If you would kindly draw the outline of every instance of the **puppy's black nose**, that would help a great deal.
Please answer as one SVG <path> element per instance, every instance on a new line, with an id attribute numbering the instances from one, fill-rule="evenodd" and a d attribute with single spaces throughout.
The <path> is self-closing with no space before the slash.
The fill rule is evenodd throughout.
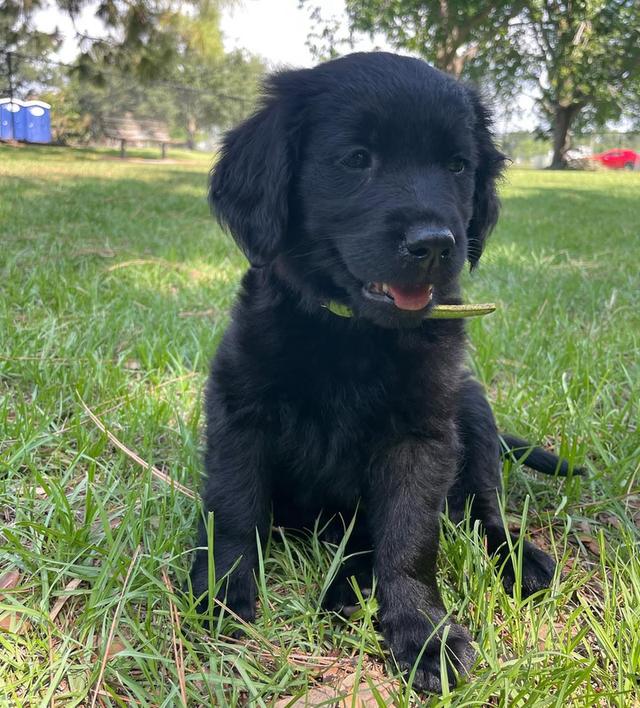
<path id="1" fill-rule="evenodd" d="M 445 260 L 449 258 L 452 253 L 455 246 L 455 238 L 449 229 L 445 227 L 420 226 L 410 228 L 406 234 L 405 245 L 408 252 L 412 257 L 422 260 L 429 260 L 435 263 L 439 259 Z"/>

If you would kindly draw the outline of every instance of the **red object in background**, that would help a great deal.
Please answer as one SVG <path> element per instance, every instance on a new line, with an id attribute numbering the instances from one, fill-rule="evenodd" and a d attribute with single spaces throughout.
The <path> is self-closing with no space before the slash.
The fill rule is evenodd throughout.
<path id="1" fill-rule="evenodd" d="M 604 166 L 613 169 L 635 169 L 640 168 L 640 154 L 630 149 L 612 149 L 592 156 L 593 159 L 599 162 Z"/>

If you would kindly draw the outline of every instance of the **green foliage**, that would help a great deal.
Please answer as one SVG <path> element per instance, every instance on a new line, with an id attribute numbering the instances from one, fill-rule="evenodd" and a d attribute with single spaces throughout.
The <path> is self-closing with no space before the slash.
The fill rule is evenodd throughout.
<path id="1" fill-rule="evenodd" d="M 81 56 L 81 62 L 90 66 L 93 71 L 106 67 L 115 67 L 122 71 L 134 74 L 141 79 L 157 79 L 163 75 L 166 68 L 173 65 L 178 58 L 180 33 L 184 15 L 195 12 L 201 7 L 210 7 L 209 0 L 189 0 L 185 2 L 175 2 L 171 0 L 104 0 L 97 6 L 96 15 L 103 23 L 104 36 L 85 40 L 86 49 Z M 57 4 L 73 17 L 90 4 L 90 0 L 57 0 Z M 209 25 L 210 35 L 208 39 L 216 48 L 221 46 L 218 27 Z"/>
<path id="2" fill-rule="evenodd" d="M 21 66 L 22 75 L 36 77 L 40 97 L 53 104 L 52 127 L 55 140 L 62 143 L 72 141 L 80 142 L 104 137 L 104 118 L 131 113 L 134 117 L 159 119 L 168 122 L 173 138 L 193 146 L 199 137 L 213 137 L 218 132 L 243 118 L 254 106 L 264 68 L 259 59 L 238 50 L 225 53 L 219 26 L 221 5 L 213 0 L 194 0 L 190 4 L 150 3 L 144 13 L 140 4 L 112 3 L 99 6 L 97 13 L 103 20 L 108 33 L 106 37 L 89 43 L 71 67 L 48 62 L 40 55 L 13 56 L 14 66 Z M 19 38 L 29 25 L 25 22 L 16 32 Z M 73 5 L 69 10 L 72 14 L 80 11 L 82 5 Z M 26 94 L 23 81 L 18 94 Z M 23 36 L 25 51 L 31 46 Z"/>
<path id="3" fill-rule="evenodd" d="M 199 130 L 226 127 L 246 114 L 253 104 L 264 68 L 258 59 L 237 51 L 225 54 L 220 31 L 220 3 L 213 0 L 193 0 L 186 8 L 182 3 L 154 2 L 143 13 L 137 5 L 112 5 L 106 21 L 115 28 L 125 26 L 126 30 L 120 43 L 114 43 L 112 39 L 92 44 L 91 49 L 79 58 L 78 69 L 80 76 L 103 88 L 102 94 L 93 93 L 93 105 L 90 111 L 93 115 L 103 115 L 109 105 L 112 114 L 116 105 L 119 112 L 129 111 L 139 117 L 146 115 L 161 116 L 172 124 L 192 148 Z M 136 91 L 135 81 L 142 83 Z M 99 121 L 94 128 L 99 130 Z"/>
<path id="4" fill-rule="evenodd" d="M 193 55 L 176 67 L 166 81 L 150 81 L 143 84 L 130 74 L 114 69 L 100 72 L 98 76 L 89 73 L 72 70 L 45 97 L 56 107 L 52 114 L 53 129 L 59 139 L 100 139 L 104 134 L 104 119 L 129 112 L 137 118 L 159 119 L 168 122 L 174 139 L 188 142 L 192 148 L 197 138 L 225 128 L 244 117 L 251 108 L 256 97 L 263 67 L 259 61 L 240 52 L 232 52 L 208 63 L 200 62 Z"/>
<path id="5" fill-rule="evenodd" d="M 34 68 L 32 64 L 22 60 L 21 54 L 42 59 L 59 46 L 60 40 L 57 31 L 47 32 L 36 30 L 33 24 L 33 13 L 46 5 L 45 0 L 32 0 L 27 3 L 17 0 L 3 0 L 0 4 L 0 89 L 2 97 L 9 91 L 9 60 L 6 53 L 11 52 L 11 70 L 13 82 L 13 88 L 17 94 L 26 94 L 31 87 L 48 79 L 52 72 L 42 71 L 42 67 Z"/>
<path id="6" fill-rule="evenodd" d="M 562 166 L 568 146 L 567 135 L 570 129 L 601 125 L 622 115 L 637 116 L 640 100 L 640 4 L 635 0 L 503 0 L 497 3 L 469 2 L 462 0 L 346 0 L 346 7 L 351 30 L 382 34 L 395 46 L 419 54 L 438 67 L 453 74 L 481 81 L 503 100 L 510 100 L 520 91 L 533 89 L 538 97 L 537 104 L 543 129 L 554 136 L 554 166 Z"/>
<path id="7" fill-rule="evenodd" d="M 607 120 L 618 120 L 626 109 L 628 113 L 640 104 L 640 5 L 634 0 L 571 0 L 567 2 L 549 3 L 544 0 L 528 0 L 521 16 L 521 23 L 510 31 L 510 40 L 518 53 L 525 83 L 537 85 L 540 93 L 538 104 L 541 113 L 554 137 L 555 149 L 554 164 L 561 167 L 567 147 L 566 133 L 572 127 L 603 126 Z"/>
<path id="8" fill-rule="evenodd" d="M 503 52 L 507 23 L 519 13 L 523 5 L 522 0 L 502 0 L 493 3 L 465 0 L 346 0 L 346 9 L 353 29 L 369 33 L 382 32 L 393 45 L 418 53 L 439 68 L 457 76 L 472 70 L 475 60 L 484 64 L 489 56 L 493 55 L 499 46 Z"/>
<path id="9" fill-rule="evenodd" d="M 92 128 L 95 118 L 87 111 L 84 99 L 85 93 L 81 91 L 77 81 L 69 80 L 61 76 L 55 83 L 58 87 L 41 93 L 39 97 L 53 106 L 53 113 L 51 119 L 52 138 L 54 143 L 62 144 L 87 142 L 92 136 Z"/>
<path id="10" fill-rule="evenodd" d="M 308 705 L 336 703 L 317 694 L 348 676 L 375 684 L 394 676 L 394 705 L 465 706 L 632 706 L 640 703 L 640 607 L 639 366 L 640 327 L 637 216 L 640 205 L 640 173 L 561 173 L 509 170 L 501 191 L 505 210 L 479 269 L 463 279 L 468 302 L 498 301 L 498 312 L 469 324 L 473 365 L 489 392 L 501 427 L 553 446 L 589 469 L 588 478 L 564 480 L 538 476 L 518 466 L 505 467 L 504 511 L 511 526 L 526 525 L 530 537 L 558 559 L 560 566 L 550 593 L 528 601 L 506 596 L 476 528 L 445 524 L 438 570 L 446 607 L 471 630 L 479 655 L 470 679 L 444 697 L 418 697 L 397 678 L 376 629 L 375 595 L 347 622 L 321 611 L 318 604 L 330 570 L 340 560 L 340 549 L 307 536 L 277 530 L 263 552 L 258 577 L 260 610 L 257 623 L 241 641 L 229 637 L 238 624 L 227 616 L 209 631 L 198 620 L 191 599 L 182 595 L 198 511 L 190 499 L 154 477 L 109 441 L 84 412 L 80 397 L 126 446 L 185 486 L 197 489 L 201 478 L 202 393 L 211 356 L 220 340 L 245 261 L 209 217 L 205 196 L 209 156 L 175 151 L 178 163 L 116 161 L 116 151 L 0 147 L 0 230 L 3 246 L 0 273 L 0 577 L 7 582 L 0 599 L 0 696 L 7 705 L 88 705 L 99 689 L 97 704 L 171 706 L 199 706 L 275 706 L 278 699 L 308 698 Z M 133 154 L 157 157 L 156 149 Z"/>
<path id="11" fill-rule="evenodd" d="M 105 0 L 96 7 L 96 15 L 103 23 L 104 34 L 97 38 L 79 37 L 83 49 L 72 67 L 62 67 L 48 61 L 48 55 L 57 45 L 57 35 L 33 32 L 33 14 L 42 7 L 38 2 L 28 4 L 7 0 L 0 16 L 0 36 L 6 49 L 11 51 L 17 96 L 25 97 L 31 85 L 56 107 L 52 114 L 54 138 L 60 142 L 102 137 L 104 117 L 129 113 L 138 118 L 153 118 L 168 121 L 174 137 L 193 146 L 200 135 L 211 135 L 244 117 L 254 105 L 264 68 L 258 59 L 241 51 L 225 53 L 219 26 L 222 0 L 191 0 L 187 4 L 167 0 Z M 58 0 L 56 4 L 73 18 L 89 6 L 89 0 Z"/>

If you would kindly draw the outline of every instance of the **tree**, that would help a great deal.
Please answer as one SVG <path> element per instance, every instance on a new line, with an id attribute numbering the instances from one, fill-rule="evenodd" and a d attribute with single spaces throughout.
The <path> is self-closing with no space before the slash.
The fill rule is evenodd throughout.
<path id="1" fill-rule="evenodd" d="M 35 68 L 32 62 L 24 61 L 23 57 L 27 55 L 32 58 L 43 59 L 59 46 L 60 40 L 57 29 L 50 32 L 37 31 L 33 24 L 33 13 L 41 7 L 42 3 L 36 0 L 26 3 L 14 0 L 2 0 L 0 8 L 0 76 L 5 79 L 0 86 L 3 95 L 10 92 L 25 95 L 34 84 L 47 80 L 47 71 L 41 67 Z"/>
<path id="2" fill-rule="evenodd" d="M 491 3 L 477 0 L 346 0 L 346 9 L 352 30 L 373 34 L 380 31 L 395 46 L 417 53 L 439 68 L 458 77 L 462 76 L 470 62 L 477 57 L 491 55 L 496 46 L 504 43 L 507 26 L 510 20 L 519 14 L 523 6 L 523 0 L 500 0 Z"/>
<path id="3" fill-rule="evenodd" d="M 51 124 L 57 142 L 99 140 L 104 136 L 106 119 L 127 113 L 141 119 L 161 119 L 168 123 L 173 138 L 184 141 L 193 149 L 199 136 L 211 136 L 247 115 L 254 105 L 264 67 L 260 61 L 239 51 L 235 51 L 206 63 L 195 55 L 189 55 L 188 61 L 181 61 L 167 72 L 164 79 L 149 79 L 143 83 L 132 73 L 115 67 L 101 68 L 99 74 L 93 75 L 86 64 L 81 73 L 73 66 L 60 73 L 57 83 L 49 91 L 42 94 L 42 98 L 56 106 Z"/>
<path id="4" fill-rule="evenodd" d="M 255 57 L 251 57 L 240 51 L 234 51 L 219 58 L 200 57 L 197 53 L 190 53 L 181 60 L 175 68 L 175 89 L 174 112 L 176 122 L 180 124 L 186 134 L 187 144 L 191 149 L 195 146 L 196 135 L 201 129 L 225 128 L 238 121 L 249 113 L 257 98 L 260 79 L 264 73 L 264 65 Z"/>
<path id="5" fill-rule="evenodd" d="M 55 104 L 54 133 L 59 141 L 102 138 L 105 117 L 128 112 L 139 118 L 162 118 L 168 122 L 175 137 L 194 147 L 198 132 L 214 132 L 247 114 L 254 104 L 264 67 L 258 59 L 240 51 L 225 53 L 220 28 L 220 9 L 225 0 L 101 0 L 95 9 L 104 26 L 98 37 L 90 37 L 78 32 L 81 52 L 70 68 L 49 59 L 60 42 L 56 32 L 46 33 L 34 31 L 33 14 L 44 7 L 44 0 L 3 0 L 0 18 L 0 61 L 4 62 L 3 47 L 11 52 L 13 84 L 18 94 L 25 94 L 32 88 Z M 91 0 L 57 0 L 56 5 L 74 21 Z"/>
<path id="6" fill-rule="evenodd" d="M 83 50 L 80 56 L 80 61 L 92 66 L 94 72 L 101 67 L 116 68 L 133 73 L 140 79 L 156 79 L 163 76 L 165 70 L 175 62 L 179 46 L 176 40 L 183 17 L 197 8 L 197 0 L 178 2 L 171 0 L 99 0 L 95 14 L 103 26 L 100 36 L 93 37 L 77 32 Z M 93 0 L 57 0 L 58 7 L 67 13 L 76 27 L 79 14 Z M 220 45 L 219 31 L 216 26 L 215 32 L 210 39 L 213 44 Z"/>
<path id="7" fill-rule="evenodd" d="M 188 146 L 194 148 L 196 131 L 203 125 L 225 126 L 245 115 L 255 102 L 260 79 L 264 72 L 264 67 L 258 59 L 237 51 L 225 54 L 219 28 L 220 16 L 219 5 L 211 0 L 200 0 L 194 13 L 178 15 L 175 30 L 176 56 L 169 72 L 172 81 L 183 88 L 178 89 L 179 97 L 176 107 L 179 119 L 186 133 Z"/>
<path id="8" fill-rule="evenodd" d="M 419 54 L 439 68 L 455 75 L 488 81 L 497 95 L 509 100 L 524 88 L 535 87 L 542 130 L 553 137 L 553 168 L 565 167 L 570 129 L 579 124 L 601 125 L 608 120 L 617 119 L 631 106 L 637 107 L 640 93 L 640 3 L 636 0 L 518 0 L 493 3 L 459 0 L 345 0 L 351 31 L 382 33 L 393 46 Z"/>
<path id="9" fill-rule="evenodd" d="M 511 30 L 510 38 L 518 53 L 524 82 L 538 84 L 538 105 L 553 140 L 552 168 L 566 167 L 566 152 L 569 147 L 569 132 L 576 124 L 601 126 L 608 120 L 617 120 L 640 94 L 638 71 L 640 67 L 640 4 L 635 0 L 530 0 L 523 11 L 520 24 Z"/>
<path id="10" fill-rule="evenodd" d="M 128 110 L 139 115 L 152 103 L 156 109 L 162 106 L 162 114 L 169 118 L 172 125 L 180 125 L 189 147 L 194 148 L 197 132 L 204 128 L 223 127 L 245 115 L 254 102 L 264 67 L 258 59 L 237 51 L 225 54 L 220 27 L 220 0 L 192 0 L 188 3 L 176 3 L 171 0 L 105 0 L 98 10 L 109 32 L 106 38 L 90 42 L 79 60 L 78 69 L 95 82 L 108 73 L 120 72 L 122 81 L 133 76 L 140 81 L 142 91 L 148 93 L 152 101 L 138 101 L 137 108 Z M 77 11 L 74 0 L 69 11 Z M 104 84 L 114 83 L 110 77 Z"/>

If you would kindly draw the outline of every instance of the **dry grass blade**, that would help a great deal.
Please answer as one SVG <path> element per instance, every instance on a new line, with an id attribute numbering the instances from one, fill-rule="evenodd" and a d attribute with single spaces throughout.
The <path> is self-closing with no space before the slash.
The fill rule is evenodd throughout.
<path id="1" fill-rule="evenodd" d="M 250 648 L 253 656 L 259 657 L 266 662 L 275 658 L 284 659 L 293 667 L 314 672 L 322 672 L 325 676 L 328 672 L 341 671 L 346 674 L 354 669 L 355 659 L 349 656 L 328 656 L 290 652 L 284 652 L 273 643 L 267 642 L 271 650 L 262 650 L 259 643 L 255 640 L 225 636 L 223 641 L 230 644 Z M 261 638 L 264 644 L 267 640 Z"/>
<path id="2" fill-rule="evenodd" d="M 120 262 L 108 267 L 106 271 L 110 272 L 131 266 L 146 265 L 152 264 L 155 265 L 169 265 L 178 268 L 180 264 L 172 264 L 164 259 L 154 258 L 137 258 Z"/>
<path id="3" fill-rule="evenodd" d="M 183 706 L 187 706 L 186 685 L 184 663 L 184 653 L 181 638 L 181 630 L 179 614 L 175 605 L 172 600 L 173 588 L 165 569 L 162 572 L 163 581 L 169 593 L 168 597 L 170 610 L 173 648 L 181 695 Z"/>
<path id="4" fill-rule="evenodd" d="M 90 247 L 86 247 L 75 251 L 74 256 L 93 255 L 99 256 L 105 258 L 112 258 L 116 256 L 116 252 L 114 250 L 107 248 Z"/>
<path id="5" fill-rule="evenodd" d="M 102 415 L 111 412 L 119 407 L 126 400 L 128 393 L 105 400 L 99 406 L 100 410 L 98 412 Z M 150 387 L 152 391 L 157 391 L 172 384 L 198 376 L 198 372 L 190 372 L 160 382 Z M 75 423 L 72 423 L 57 429 L 57 434 L 61 434 L 71 429 Z"/>
<path id="6" fill-rule="evenodd" d="M 178 317 L 182 318 L 195 317 L 206 317 L 215 316 L 219 315 L 219 311 L 214 308 L 208 308 L 210 309 L 192 311 L 186 310 L 178 313 Z"/>
<path id="7" fill-rule="evenodd" d="M 145 469 L 151 471 L 152 475 L 173 487 L 178 491 L 191 499 L 196 499 L 197 495 L 189 488 L 174 480 L 166 474 L 154 466 L 145 461 L 133 451 L 124 445 L 116 436 L 112 434 L 94 413 L 89 408 L 79 395 L 81 405 L 87 414 L 98 428 L 105 433 L 111 442 L 129 457 Z"/>
<path id="8" fill-rule="evenodd" d="M 227 606 L 223 601 L 216 597 L 214 600 L 215 604 L 222 608 L 227 614 L 240 624 L 242 625 L 248 637 L 254 637 L 259 643 L 268 647 L 271 658 L 275 658 L 281 655 L 282 653 L 278 647 L 259 633 L 255 626 L 245 620 Z M 241 638 L 240 643 L 244 642 Z"/>
<path id="9" fill-rule="evenodd" d="M 53 622 L 65 604 L 72 595 L 70 594 L 82 583 L 82 578 L 73 578 L 67 585 L 64 590 L 64 594 L 60 597 L 58 599 L 50 612 L 49 617 L 50 621 Z"/>
<path id="10" fill-rule="evenodd" d="M 54 672 L 53 670 L 55 659 L 53 639 L 50 632 L 48 632 L 48 636 L 49 666 L 49 679 L 52 684 L 54 680 Z M 50 708 L 55 708 L 56 704 L 55 700 L 55 696 L 52 696 L 50 700 Z"/>
<path id="11" fill-rule="evenodd" d="M 70 364 L 76 364 L 78 359 L 73 359 L 58 357 L 34 356 L 15 356 L 11 357 L 3 355 L 0 355 L 0 360 L 11 362 L 31 362 L 29 361 L 40 362 Z"/>
<path id="12" fill-rule="evenodd" d="M 96 704 L 100 690 L 106 666 L 110 653 L 110 649 L 120 615 L 124 599 L 132 573 L 138 558 L 141 552 L 141 546 L 138 546 L 135 551 L 126 574 L 119 600 L 114 614 L 102 659 L 99 673 L 90 706 L 94 708 Z"/>
<path id="13" fill-rule="evenodd" d="M 143 705 L 142 703 L 130 697 L 122 695 L 118 695 L 117 697 L 120 702 L 137 706 Z M 113 700 L 113 696 L 112 694 L 102 690 L 98 691 L 98 695 L 105 698 L 109 700 L 109 705 Z M 105 706 L 105 701 L 100 704 Z"/>
<path id="14" fill-rule="evenodd" d="M 207 276 L 199 270 L 181 263 L 172 262 L 168 260 L 160 258 L 137 258 L 117 263 L 106 269 L 109 273 L 124 268 L 133 266 L 152 265 L 161 266 L 165 268 L 181 271 L 186 273 L 194 279 L 201 279 Z"/>

